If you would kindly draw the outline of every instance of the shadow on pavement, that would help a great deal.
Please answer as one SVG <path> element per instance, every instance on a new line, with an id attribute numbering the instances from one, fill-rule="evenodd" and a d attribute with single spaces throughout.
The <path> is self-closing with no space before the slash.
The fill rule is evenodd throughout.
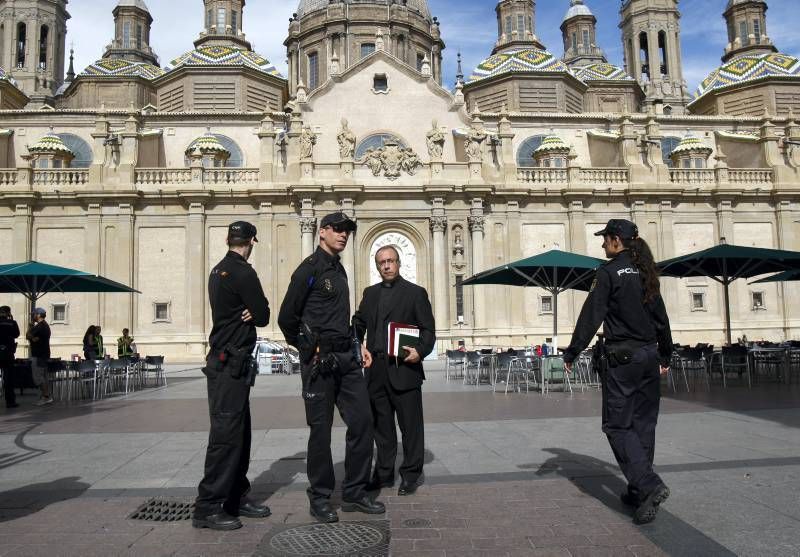
<path id="1" fill-rule="evenodd" d="M 518 465 L 522 469 L 536 469 L 536 476 L 544 476 L 555 474 L 569 480 L 583 492 L 597 499 L 610 509 L 626 516 L 632 516 L 632 510 L 621 503 L 620 494 L 627 489 L 627 484 L 619 475 L 618 466 L 593 457 L 558 448 L 545 448 L 544 451 L 555 455 L 542 464 Z M 661 509 L 655 522 L 639 528 L 644 535 L 669 555 L 679 555 L 689 557 L 734 556 L 735 554 L 698 530 L 670 513 L 668 513 L 669 502 Z"/>
<path id="2" fill-rule="evenodd" d="M 24 452 L 20 453 L 6 453 L 0 454 L 0 470 L 25 462 L 48 453 L 50 451 L 42 449 L 37 449 L 26 444 L 25 437 L 28 433 L 39 426 L 41 424 L 32 424 L 17 434 L 14 440 L 14 444 Z"/>
<path id="3" fill-rule="evenodd" d="M 0 493 L 0 523 L 21 518 L 38 512 L 52 504 L 79 497 L 89 488 L 89 484 L 78 481 L 80 477 L 72 476 L 46 482 L 33 484 L 12 490 Z"/>

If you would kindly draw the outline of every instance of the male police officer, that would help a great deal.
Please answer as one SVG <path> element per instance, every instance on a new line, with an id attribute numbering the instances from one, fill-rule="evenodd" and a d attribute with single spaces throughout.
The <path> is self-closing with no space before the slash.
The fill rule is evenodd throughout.
<path id="1" fill-rule="evenodd" d="M 13 375 L 14 371 L 14 359 L 17 346 L 16 340 L 20 335 L 20 331 L 17 323 L 12 316 L 10 306 L 2 306 L 0 309 L 0 369 L 3 373 L 3 386 L 5 402 L 7 408 L 14 408 L 18 407 L 14 391 L 15 384 Z"/>
<path id="2" fill-rule="evenodd" d="M 360 360 L 369 368 L 371 358 L 364 348 L 360 356 L 354 353 L 350 322 L 349 288 L 346 274 L 338 256 L 346 247 L 350 233 L 356 230 L 356 224 L 341 212 L 326 215 L 320 223 L 319 246 L 314 254 L 304 260 L 293 274 L 279 314 L 278 323 L 288 343 L 300 349 L 302 364 L 301 370 L 306 417 L 310 430 L 307 456 L 308 494 L 310 501 L 310 515 L 322 522 L 337 522 L 339 517 L 329 503 L 336 484 L 330 445 L 334 403 L 338 408 L 347 426 L 345 468 L 345 478 L 342 486 L 343 512 L 358 511 L 371 514 L 385 513 L 385 506 L 366 494 L 372 460 L 373 434 L 369 398 Z"/>
<path id="3" fill-rule="evenodd" d="M 668 373 L 673 348 L 668 316 L 661 296 L 657 269 L 648 245 L 638 235 L 638 226 L 627 220 L 613 219 L 596 235 L 604 237 L 603 248 L 610 261 L 598 269 L 592 289 L 581 311 L 571 343 L 563 356 L 567 370 L 571 371 L 572 363 L 588 344 L 599 326 L 603 322 L 608 367 L 603 378 L 603 427 L 620 468 L 628 481 L 628 491 L 621 496 L 623 503 L 636 507 L 634 522 L 644 524 L 654 520 L 659 506 L 669 497 L 669 490 L 653 469 L 656 425 L 659 411 L 660 391 L 660 374 Z"/>
<path id="4" fill-rule="evenodd" d="M 252 224 L 240 221 L 229 225 L 227 240 L 229 252 L 211 271 L 208 288 L 213 324 L 209 339 L 210 350 L 203 371 L 207 378 L 210 419 L 211 425 L 203 479 L 199 485 L 192 525 L 196 528 L 207 528 L 219 530 L 233 530 L 242 526 L 238 516 L 254 518 L 270 516 L 270 508 L 250 502 L 246 496 L 251 486 L 246 476 L 249 466 L 251 442 L 251 422 L 249 398 L 252 377 L 251 355 L 257 339 L 256 328 L 266 326 L 269 321 L 269 306 L 256 272 L 247 262 L 257 238 L 257 230 Z"/>

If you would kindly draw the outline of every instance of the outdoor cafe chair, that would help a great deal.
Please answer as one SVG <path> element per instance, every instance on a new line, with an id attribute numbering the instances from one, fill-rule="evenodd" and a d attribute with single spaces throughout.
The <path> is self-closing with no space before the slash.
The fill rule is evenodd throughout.
<path id="1" fill-rule="evenodd" d="M 504 378 L 505 387 L 504 391 L 507 395 L 510 385 L 514 385 L 511 392 L 522 391 L 522 384 L 524 383 L 526 392 L 528 392 L 528 382 L 527 371 L 515 352 L 505 352 L 498 354 L 495 366 L 493 385 L 493 391 L 496 392 L 498 383 L 501 382 L 501 374 L 505 374 Z"/>
<path id="2" fill-rule="evenodd" d="M 465 352 L 457 350 L 446 350 L 446 367 L 445 371 L 446 375 L 446 381 L 450 380 L 451 375 L 455 378 L 463 378 L 464 374 Z"/>
<path id="3" fill-rule="evenodd" d="M 687 370 L 696 373 L 700 368 L 705 374 L 706 366 L 701 350 L 687 347 L 683 347 L 674 352 L 670 371 L 667 377 L 668 382 L 671 384 L 673 392 L 677 392 L 676 375 L 682 374 L 685 387 L 687 392 L 690 392 Z"/>
<path id="4" fill-rule="evenodd" d="M 711 360 L 709 368 L 712 373 L 718 372 L 722 375 L 723 388 L 727 388 L 727 376 L 731 373 L 736 373 L 740 377 L 747 375 L 748 387 L 752 387 L 752 382 L 751 367 L 748 355 L 747 347 L 735 345 L 722 347 L 720 351 L 714 353 Z"/>
<path id="5" fill-rule="evenodd" d="M 466 353 L 464 369 L 464 384 L 469 384 L 480 385 L 482 378 L 489 378 L 489 371 L 492 355 L 483 354 L 476 351 L 471 351 Z"/>
<path id="6" fill-rule="evenodd" d="M 166 386 L 167 384 L 166 378 L 163 367 L 164 359 L 164 355 L 159 355 L 155 356 L 146 356 L 143 364 L 142 371 L 145 383 L 147 382 L 147 378 L 151 373 L 155 380 L 156 386 Z"/>
<path id="7" fill-rule="evenodd" d="M 546 394 L 550 389 L 550 385 L 557 382 L 561 382 L 563 386 L 563 390 L 572 393 L 571 381 L 569 375 L 566 371 L 564 365 L 564 360 L 562 356 L 553 355 L 543 357 L 541 362 L 542 394 Z"/>
<path id="8" fill-rule="evenodd" d="M 757 346 L 750 350 L 750 357 L 752 364 L 753 380 L 758 381 L 763 377 L 773 376 L 776 381 L 782 381 L 787 370 L 788 365 L 787 356 L 787 350 L 782 347 L 767 347 Z"/>

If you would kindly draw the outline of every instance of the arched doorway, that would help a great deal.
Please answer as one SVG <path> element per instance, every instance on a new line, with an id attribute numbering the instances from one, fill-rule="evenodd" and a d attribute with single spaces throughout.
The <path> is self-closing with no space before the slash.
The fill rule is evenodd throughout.
<path id="1" fill-rule="evenodd" d="M 388 232 L 380 235 L 373 241 L 370 248 L 368 266 L 370 269 L 370 285 L 378 283 L 381 279 L 375 265 L 375 255 L 379 249 L 385 246 L 391 245 L 396 247 L 400 254 L 401 265 L 400 272 L 401 276 L 413 283 L 417 284 L 417 253 L 414 244 L 409 237 L 402 233 L 398 232 Z"/>

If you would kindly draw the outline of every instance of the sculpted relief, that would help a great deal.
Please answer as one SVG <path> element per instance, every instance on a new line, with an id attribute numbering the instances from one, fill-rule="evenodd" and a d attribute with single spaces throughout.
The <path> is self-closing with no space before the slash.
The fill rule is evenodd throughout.
<path id="1" fill-rule="evenodd" d="M 390 180 L 394 180 L 400 177 L 403 172 L 413 176 L 422 164 L 417 154 L 410 148 L 406 148 L 393 141 L 387 141 L 382 148 L 368 148 L 361 163 L 369 168 L 375 177 L 383 175 Z"/>

